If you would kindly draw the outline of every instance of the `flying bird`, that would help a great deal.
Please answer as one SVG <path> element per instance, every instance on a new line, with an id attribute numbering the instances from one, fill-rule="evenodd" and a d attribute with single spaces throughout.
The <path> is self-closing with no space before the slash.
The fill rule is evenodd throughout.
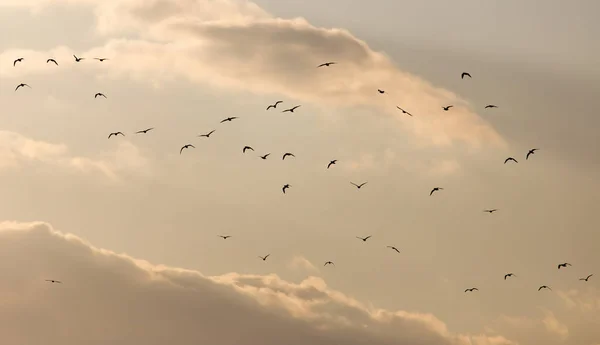
<path id="1" fill-rule="evenodd" d="M 384 90 L 378 89 L 377 90 L 380 94 L 384 94 L 386 92 Z"/>
<path id="2" fill-rule="evenodd" d="M 16 92 L 19 88 L 27 86 L 27 87 L 31 88 L 28 84 L 24 83 L 22 83 L 18 85 L 17 86 L 15 89 Z"/>
<path id="3" fill-rule="evenodd" d="M 155 128 L 146 128 L 148 129 L 138 131 L 134 134 L 138 134 L 143 133 L 145 134 L 149 131 Z"/>
<path id="4" fill-rule="evenodd" d="M 350 183 L 359 189 L 363 186 L 369 182 L 364 182 L 359 185 L 356 184 L 352 182 L 350 182 Z"/>
<path id="5" fill-rule="evenodd" d="M 391 248 L 391 249 L 396 251 L 396 252 L 400 253 L 400 251 L 394 246 L 387 246 L 387 248 Z"/>
<path id="6" fill-rule="evenodd" d="M 13 66 L 17 66 L 16 65 L 17 62 L 21 62 L 25 59 L 23 58 L 17 58 L 15 61 L 14 59 Z"/>
<path id="7" fill-rule="evenodd" d="M 57 280 L 47 279 L 44 281 L 52 283 L 57 283 L 62 284 L 62 282 Z"/>
<path id="8" fill-rule="evenodd" d="M 469 76 L 467 77 L 472 78 L 470 74 L 467 72 L 463 72 L 461 75 L 461 79 L 464 79 L 465 76 Z"/>
<path id="9" fill-rule="evenodd" d="M 509 273 L 504 275 L 504 280 L 505 280 L 509 277 L 514 277 L 512 276 L 516 277 L 517 276 L 512 273 Z"/>
<path id="10" fill-rule="evenodd" d="M 102 93 L 96 93 L 94 97 L 94 98 L 98 98 L 97 97 L 101 96 L 105 98 L 108 98 Z"/>
<path id="11" fill-rule="evenodd" d="M 230 122 L 235 119 L 239 118 L 237 117 L 229 117 L 225 119 L 220 122 L 221 123 L 228 121 Z"/>
<path id="12" fill-rule="evenodd" d="M 486 104 L 485 109 L 492 108 L 498 108 L 498 106 L 490 104 L 488 105 L 487 106 Z"/>
<path id="13" fill-rule="evenodd" d="M 47 63 L 52 62 L 56 65 L 58 66 L 58 64 L 56 60 L 52 58 L 48 59 L 47 58 Z"/>
<path id="14" fill-rule="evenodd" d="M 270 154 L 271 153 L 268 153 L 262 156 L 259 156 L 261 159 L 266 160 L 267 158 Z"/>
<path id="15" fill-rule="evenodd" d="M 482 212 L 487 212 L 491 214 L 492 213 L 498 210 L 496 209 L 487 209 Z"/>
<path id="16" fill-rule="evenodd" d="M 254 151 L 254 150 L 253 148 L 249 146 L 245 146 L 243 149 L 243 153 L 247 152 L 246 151 L 246 150 L 250 150 Z"/>
<path id="17" fill-rule="evenodd" d="M 431 190 L 430 195 L 431 196 L 434 192 L 443 190 L 444 189 L 440 187 L 436 187 Z"/>
<path id="18" fill-rule="evenodd" d="M 104 60 L 108 60 L 108 58 L 93 58 L 101 62 L 106 61 Z"/>
<path id="19" fill-rule="evenodd" d="M 325 262 L 324 266 L 328 265 L 329 264 L 335 266 L 335 265 L 332 261 L 329 261 Z"/>
<path id="20" fill-rule="evenodd" d="M 291 108 L 283 110 L 282 113 L 285 112 L 291 112 L 293 113 L 295 109 L 299 108 L 302 105 L 298 105 L 296 106 L 295 106 Z"/>
<path id="21" fill-rule="evenodd" d="M 526 157 L 526 161 L 530 155 L 535 154 L 535 151 L 540 150 L 536 148 L 532 149 L 530 149 L 527 154 Z"/>
<path id="22" fill-rule="evenodd" d="M 325 67 L 329 67 L 331 65 L 336 64 L 336 62 L 325 62 L 327 63 L 323 63 L 318 66 L 317 67 L 317 68 L 325 66 Z"/>
<path id="23" fill-rule="evenodd" d="M 361 240 L 364 242 L 366 242 L 369 238 L 373 237 L 370 235 L 368 236 L 364 238 L 362 238 L 357 236 L 355 237 Z"/>
<path id="24" fill-rule="evenodd" d="M 514 161 L 515 163 L 519 163 L 518 162 L 515 158 L 511 157 L 509 157 L 505 159 L 504 164 L 505 164 L 509 161 Z"/>
<path id="25" fill-rule="evenodd" d="M 232 237 L 230 235 L 222 236 L 223 235 L 218 235 L 218 237 L 220 237 L 226 240 L 226 239 Z"/>
<path id="26" fill-rule="evenodd" d="M 109 134 L 108 139 L 112 138 L 110 137 L 113 136 L 118 136 L 119 134 L 123 136 L 126 136 L 123 133 L 119 131 L 120 132 L 113 132 Z"/>
<path id="27" fill-rule="evenodd" d="M 271 255 L 269 254 L 265 255 L 267 256 L 261 257 L 263 256 L 259 256 L 257 257 L 263 260 L 263 261 L 267 261 L 265 260 Z"/>
<path id="28" fill-rule="evenodd" d="M 331 160 L 327 166 L 327 169 L 329 169 L 331 165 L 335 165 L 337 162 L 337 160 L 332 160 L 332 162 Z"/>
<path id="29" fill-rule="evenodd" d="M 290 188 L 291 186 L 289 184 L 285 184 L 282 189 L 282 190 L 284 194 L 286 193 L 286 189 Z"/>
<path id="30" fill-rule="evenodd" d="M 76 62 L 80 62 L 82 60 L 86 58 L 80 58 L 75 55 L 72 56 L 74 57 Z"/>
<path id="31" fill-rule="evenodd" d="M 184 145 L 182 148 L 181 146 L 180 153 L 181 154 L 183 150 L 188 148 L 190 147 L 194 148 L 196 147 L 191 144 L 188 144 Z"/>
<path id="32" fill-rule="evenodd" d="M 465 292 L 468 292 L 479 291 L 478 288 L 474 287 L 475 288 L 470 288 L 465 290 Z"/>
<path id="33" fill-rule="evenodd" d="M 204 137 L 209 138 L 212 133 L 216 131 L 215 130 L 211 130 L 209 133 L 205 134 L 199 135 L 199 137 Z"/>
<path id="34" fill-rule="evenodd" d="M 561 263 L 563 264 L 558 264 L 558 269 L 560 269 L 562 267 L 566 268 L 568 266 L 573 266 L 569 263 Z"/>
<path id="35" fill-rule="evenodd" d="M 453 107 L 453 105 L 447 105 L 449 106 L 442 107 L 444 111 L 448 111 L 449 109 Z"/>
<path id="36" fill-rule="evenodd" d="M 578 280 L 586 281 L 586 283 L 589 279 L 589 278 L 593 276 L 593 274 L 588 275 L 586 278 L 581 278 Z"/>
<path id="37" fill-rule="evenodd" d="M 408 112 L 401 108 L 402 107 L 397 106 L 398 109 L 402 111 L 402 113 L 406 114 L 410 116 L 414 116 L 412 114 Z"/>
<path id="38" fill-rule="evenodd" d="M 275 109 L 279 103 L 282 103 L 282 101 L 276 101 L 274 104 L 270 105 L 265 109 L 268 110 L 272 108 L 274 108 Z"/>
<path id="39" fill-rule="evenodd" d="M 538 290 L 539 291 L 542 289 L 547 289 L 551 291 L 553 290 L 549 287 L 545 285 L 543 285 L 539 287 Z"/>
<path id="40" fill-rule="evenodd" d="M 291 153 L 285 153 L 282 158 L 283 161 L 287 156 L 295 157 L 295 155 Z"/>

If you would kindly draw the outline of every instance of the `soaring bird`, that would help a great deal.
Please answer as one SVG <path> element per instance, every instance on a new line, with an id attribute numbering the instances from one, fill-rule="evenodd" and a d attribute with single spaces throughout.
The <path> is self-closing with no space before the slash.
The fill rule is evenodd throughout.
<path id="1" fill-rule="evenodd" d="M 329 169 L 331 165 L 335 165 L 337 162 L 337 160 L 335 159 L 333 160 L 332 160 L 328 163 L 327 168 L 328 169 Z"/>
<path id="2" fill-rule="evenodd" d="M 106 61 L 104 60 L 108 60 L 108 58 L 93 58 L 101 62 Z"/>
<path id="3" fill-rule="evenodd" d="M 364 182 L 358 185 L 352 182 L 350 182 L 350 183 L 359 189 L 363 186 L 369 182 Z"/>
<path id="4" fill-rule="evenodd" d="M 244 146 L 243 151 L 244 154 L 246 151 L 246 150 L 250 150 L 254 151 L 254 149 L 252 147 L 248 146 Z"/>
<path id="5" fill-rule="evenodd" d="M 222 123 L 227 121 L 231 122 L 233 120 L 239 118 L 237 117 L 229 117 L 225 119 L 224 119 L 219 123 Z"/>
<path id="6" fill-rule="evenodd" d="M 482 212 L 487 212 L 491 214 L 492 213 L 498 210 L 496 209 L 487 209 Z"/>
<path id="7" fill-rule="evenodd" d="M 586 281 L 586 283 L 589 279 L 589 278 L 593 276 L 593 274 L 588 275 L 586 278 L 581 278 L 578 280 Z"/>
<path id="8" fill-rule="evenodd" d="M 430 195 L 431 196 L 434 192 L 443 190 L 444 189 L 440 187 L 436 187 L 431 190 Z"/>
<path id="9" fill-rule="evenodd" d="M 412 114 L 408 112 L 401 108 L 402 107 L 397 106 L 398 109 L 402 111 L 402 113 L 406 114 L 410 116 L 414 116 Z"/>
<path id="10" fill-rule="evenodd" d="M 57 280 L 47 279 L 44 281 L 52 283 L 57 283 L 62 284 L 62 282 Z"/>
<path id="11" fill-rule="evenodd" d="M 498 106 L 490 104 L 488 105 L 487 106 L 486 104 L 485 109 L 492 108 L 498 108 Z"/>
<path id="12" fill-rule="evenodd" d="M 271 153 L 268 153 L 262 156 L 259 156 L 261 159 L 266 160 L 267 158 L 270 154 Z"/>
<path id="13" fill-rule="evenodd" d="M 134 134 L 138 134 L 143 133 L 145 134 L 149 131 L 155 129 L 153 128 L 146 128 L 148 129 L 138 131 Z"/>
<path id="14" fill-rule="evenodd" d="M 31 88 L 28 84 L 22 83 L 18 85 L 17 86 L 15 89 L 16 92 L 19 88 L 27 86 L 27 87 Z"/>
<path id="15" fill-rule="evenodd" d="M 96 93 L 94 97 L 95 98 L 96 98 L 100 96 L 106 98 L 108 98 L 102 93 Z"/>
<path id="16" fill-rule="evenodd" d="M 283 161 L 287 156 L 295 157 L 295 155 L 291 153 L 287 152 L 289 153 L 285 153 L 282 158 Z"/>
<path id="17" fill-rule="evenodd" d="M 216 131 L 215 130 L 211 130 L 209 133 L 205 134 L 199 135 L 199 137 L 204 137 L 209 138 L 212 133 Z"/>
<path id="18" fill-rule="evenodd" d="M 47 58 L 47 63 L 52 62 L 56 65 L 58 66 L 58 64 L 56 60 L 52 58 L 48 59 Z"/>
<path id="19" fill-rule="evenodd" d="M 505 280 L 509 277 L 514 277 L 512 276 L 516 277 L 516 275 L 512 273 L 509 273 L 504 275 L 504 280 Z"/>
<path id="20" fill-rule="evenodd" d="M 191 144 L 188 144 L 184 145 L 182 148 L 181 146 L 180 153 L 181 154 L 183 150 L 188 148 L 190 147 L 194 148 L 196 147 Z"/>
<path id="21" fill-rule="evenodd" d="M 447 105 L 449 106 L 442 107 L 444 111 L 448 111 L 449 109 L 453 107 L 453 105 Z"/>
<path id="22" fill-rule="evenodd" d="M 75 55 L 72 56 L 74 57 L 76 62 L 80 62 L 82 60 L 86 58 L 80 58 Z"/>
<path id="23" fill-rule="evenodd" d="M 17 58 L 15 61 L 14 59 L 13 66 L 17 66 L 16 65 L 17 62 L 21 62 L 25 59 L 23 58 Z"/>
<path id="24" fill-rule="evenodd" d="M 391 248 L 391 249 L 396 251 L 396 252 L 400 253 L 400 251 L 394 246 L 387 246 L 387 248 Z"/>
<path id="25" fill-rule="evenodd" d="M 505 159 L 504 164 L 505 164 L 509 161 L 514 161 L 515 163 L 519 163 L 518 162 L 515 158 L 511 157 L 509 157 Z"/>
<path id="26" fill-rule="evenodd" d="M 469 76 L 467 77 L 472 78 L 470 74 L 467 72 L 463 72 L 461 75 L 461 79 L 464 79 L 465 76 Z"/>
<path id="27" fill-rule="evenodd" d="M 479 291 L 478 288 L 474 287 L 475 288 L 470 288 L 465 290 L 465 292 L 468 292 Z"/>
<path id="28" fill-rule="evenodd" d="M 123 133 L 119 131 L 120 132 L 113 132 L 109 134 L 108 139 L 112 138 L 110 137 L 113 136 L 118 136 L 119 134 L 123 136 L 126 136 Z"/>
<path id="29" fill-rule="evenodd" d="M 535 153 L 535 151 L 540 150 L 536 148 L 532 148 L 534 149 L 530 149 L 527 154 L 526 156 L 526 160 L 527 160 L 529 156 Z"/>
<path id="30" fill-rule="evenodd" d="M 282 103 L 282 101 L 276 101 L 274 104 L 270 105 L 265 109 L 268 110 L 272 108 L 274 108 L 275 109 L 279 103 Z"/>
<path id="31" fill-rule="evenodd" d="M 284 194 L 286 193 L 286 189 L 290 188 L 291 186 L 289 184 L 285 184 L 282 189 L 282 190 Z"/>
<path id="32" fill-rule="evenodd" d="M 384 94 L 386 92 L 384 90 L 378 89 L 377 90 L 380 94 Z"/>
<path id="33" fill-rule="evenodd" d="M 232 237 L 229 235 L 224 236 L 222 235 L 218 235 L 218 237 L 220 237 L 226 240 L 226 239 Z"/>
<path id="34" fill-rule="evenodd" d="M 265 255 L 267 256 L 261 257 L 263 256 L 259 256 L 257 257 L 263 260 L 263 261 L 267 261 L 265 260 L 271 255 L 269 254 Z"/>
<path id="35" fill-rule="evenodd" d="M 370 235 L 368 236 L 364 238 L 362 238 L 357 236 L 355 237 L 361 240 L 364 242 L 366 242 L 369 238 L 373 237 Z"/>
<path id="36" fill-rule="evenodd" d="M 567 268 L 565 267 L 569 266 L 573 266 L 569 263 L 561 263 L 563 264 L 558 264 L 557 268 L 558 267 L 559 270 L 561 267 Z"/>
<path id="37" fill-rule="evenodd" d="M 335 266 L 335 265 L 332 261 L 329 261 L 325 262 L 324 266 L 328 265 L 329 264 Z"/>
<path id="38" fill-rule="evenodd" d="M 325 66 L 325 67 L 329 67 L 331 65 L 336 64 L 336 62 L 325 62 L 327 63 L 323 63 L 318 66 L 317 67 L 317 68 Z"/>
<path id="39" fill-rule="evenodd" d="M 293 113 L 295 109 L 299 108 L 302 105 L 297 105 L 293 107 L 288 109 L 283 110 L 282 112 L 291 112 Z"/>
<path id="40" fill-rule="evenodd" d="M 539 291 L 542 289 L 547 289 L 552 291 L 552 290 L 549 286 L 543 285 L 539 287 L 538 290 Z"/>

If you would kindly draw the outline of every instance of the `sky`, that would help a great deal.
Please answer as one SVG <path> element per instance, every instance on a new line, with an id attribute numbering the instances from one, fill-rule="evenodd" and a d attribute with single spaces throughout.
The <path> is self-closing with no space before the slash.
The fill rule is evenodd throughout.
<path id="1" fill-rule="evenodd" d="M 0 332 L 7 344 L 164 344 L 263 344 L 538 345 L 600 345 L 600 259 L 597 252 L 600 159 L 596 99 L 600 91 L 597 1 L 487 2 L 468 0 L 391 1 L 159 0 L 3 0 L 0 7 L 0 65 L 0 247 L 3 282 L 0 286 Z M 300 104 L 293 114 L 281 111 Z M 316 69 L 329 60 L 338 64 Z M 368 183 L 358 190 L 349 183 Z M 281 99 L 275 110 L 265 108 Z M 126 134 L 108 139 L 109 132 Z M 525 160 L 529 149 L 540 149 Z M 31 86 L 14 91 L 21 82 Z M 153 127 L 146 135 L 134 132 Z M 366 243 L 355 237 L 372 236 Z M 564 261 L 573 265 L 557 270 Z M 86 59 L 75 63 L 73 54 Z M 198 136 L 216 130 L 209 138 Z M 433 187 L 444 188 L 430 196 Z M 596 273 L 586 282 L 578 279 Z"/>

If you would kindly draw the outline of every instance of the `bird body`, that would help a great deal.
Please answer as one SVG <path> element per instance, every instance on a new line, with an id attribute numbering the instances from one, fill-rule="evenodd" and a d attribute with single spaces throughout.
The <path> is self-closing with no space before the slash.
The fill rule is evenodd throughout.
<path id="1" fill-rule="evenodd" d="M 509 161 L 514 161 L 515 163 L 519 163 L 518 162 L 515 158 L 511 157 L 509 157 L 505 159 L 504 164 L 505 164 Z"/>
<path id="2" fill-rule="evenodd" d="M 549 286 L 543 285 L 539 287 L 538 290 L 539 291 L 543 289 L 547 289 L 552 291 L 552 290 Z"/>
<path id="3" fill-rule="evenodd" d="M 366 242 L 369 238 L 373 237 L 370 235 L 368 236 L 364 238 L 362 238 L 357 236 L 355 237 L 361 240 L 364 242 Z"/>
<path id="4" fill-rule="evenodd" d="M 498 106 L 490 104 L 491 105 L 487 105 L 486 104 L 485 109 L 492 108 L 498 108 Z"/>
<path id="5" fill-rule="evenodd" d="M 110 137 L 113 136 L 118 136 L 119 134 L 123 136 L 126 136 L 121 132 L 113 132 L 109 134 L 108 139 L 112 138 Z"/>
<path id="6" fill-rule="evenodd" d="M 82 58 L 75 56 L 77 55 L 73 55 L 73 58 L 74 56 L 76 62 L 80 62 L 82 60 L 86 58 Z"/>
<path id="7" fill-rule="evenodd" d="M 148 128 L 144 130 L 137 131 L 136 134 L 141 134 L 141 133 L 145 134 L 149 131 L 155 129 L 153 128 Z"/>
<path id="8" fill-rule="evenodd" d="M 57 283 L 62 284 L 62 282 L 57 280 L 48 279 L 44 280 L 51 283 Z"/>
<path id="9" fill-rule="evenodd" d="M 475 288 L 469 288 L 464 291 L 467 292 L 479 291 L 478 288 L 474 287 Z"/>
<path id="10" fill-rule="evenodd" d="M 220 237 L 224 239 L 225 240 L 228 238 L 232 237 L 228 235 L 222 236 L 224 235 L 217 235 Z"/>
<path id="11" fill-rule="evenodd" d="M 430 195 L 431 196 L 434 192 L 443 190 L 444 189 L 440 187 L 436 187 L 431 190 Z"/>
<path id="12" fill-rule="evenodd" d="M 265 255 L 267 256 L 261 257 L 263 256 L 259 256 L 257 257 L 263 260 L 263 261 L 267 261 L 265 260 L 271 255 L 269 254 Z"/>
<path id="13" fill-rule="evenodd" d="M 448 111 L 449 109 L 453 107 L 453 105 L 450 105 L 442 107 L 444 111 Z"/>
<path id="14" fill-rule="evenodd" d="M 509 277 L 514 277 L 512 276 L 516 277 L 517 276 L 512 273 L 509 273 L 504 275 L 504 280 L 505 280 Z"/>
<path id="15" fill-rule="evenodd" d="M 282 103 L 282 101 L 276 101 L 274 104 L 270 105 L 265 109 L 268 110 L 272 108 L 274 108 L 275 109 L 279 103 Z"/>
<path id="16" fill-rule="evenodd" d="M 398 253 L 400 253 L 400 251 L 394 246 L 387 246 L 387 248 L 390 248 Z"/>
<path id="17" fill-rule="evenodd" d="M 260 156 L 261 159 L 266 160 L 267 158 L 270 154 L 271 153 L 268 153 L 262 156 Z"/>
<path id="18" fill-rule="evenodd" d="M 283 110 L 282 113 L 285 112 L 291 112 L 293 113 L 295 109 L 299 108 L 302 105 L 297 105 L 293 107 L 288 109 Z"/>
<path id="19" fill-rule="evenodd" d="M 578 280 L 586 281 L 586 283 L 589 279 L 589 278 L 593 276 L 593 274 L 588 275 L 586 278 L 581 278 Z"/>
<path id="20" fill-rule="evenodd" d="M 563 264 L 558 264 L 558 269 L 560 269 L 562 267 L 566 268 L 568 266 L 573 266 L 569 263 L 561 263 Z"/>
<path id="21" fill-rule="evenodd" d="M 204 137 L 209 138 L 211 134 L 215 132 L 215 130 L 211 130 L 209 133 L 205 134 L 199 135 L 199 137 Z"/>
<path id="22" fill-rule="evenodd" d="M 254 150 L 253 148 L 249 146 L 245 146 L 243 149 L 243 153 L 247 152 L 246 151 L 246 150 L 250 150 L 254 151 Z"/>
<path id="23" fill-rule="evenodd" d="M 352 182 L 349 182 L 353 185 L 359 189 L 363 187 L 364 185 L 368 183 L 369 182 L 364 182 L 360 184 L 356 184 Z"/>
<path id="24" fill-rule="evenodd" d="M 414 116 L 412 114 L 408 112 L 401 108 L 402 107 L 397 106 L 398 109 L 402 111 L 402 113 L 406 114 L 410 116 Z"/>
<path id="25" fill-rule="evenodd" d="M 291 186 L 289 184 L 285 184 L 282 189 L 282 190 L 284 194 L 286 193 L 286 189 L 290 188 Z"/>
<path id="26" fill-rule="evenodd" d="M 336 64 L 336 62 L 325 62 L 327 63 L 323 63 L 318 66 L 317 67 L 317 68 L 325 66 L 325 67 L 329 67 L 331 65 Z"/>
<path id="27" fill-rule="evenodd" d="M 180 153 L 181 154 L 184 149 L 190 148 L 190 147 L 194 148 L 196 147 L 191 144 L 188 144 L 184 145 L 182 148 L 181 146 Z"/>
<path id="28" fill-rule="evenodd" d="M 47 58 L 47 63 L 52 62 L 56 65 L 58 66 L 58 64 L 56 60 L 52 58 L 48 59 Z"/>
<path id="29" fill-rule="evenodd" d="M 99 96 L 106 98 L 108 98 L 102 93 L 96 93 L 94 97 L 94 98 L 101 97 Z"/>
<path id="30" fill-rule="evenodd" d="M 284 159 L 289 156 L 294 157 L 295 157 L 295 155 L 291 153 L 285 153 L 282 158 L 282 160 L 286 160 Z"/>
<path id="31" fill-rule="evenodd" d="M 28 84 L 24 83 L 20 83 L 15 89 L 15 93 L 19 88 L 23 87 L 27 86 L 27 87 L 31 88 Z"/>
<path id="32" fill-rule="evenodd" d="M 461 75 L 461 79 L 464 79 L 465 76 L 469 76 L 467 77 L 471 78 L 473 77 L 467 72 L 463 72 Z"/>
<path id="33" fill-rule="evenodd" d="M 377 90 L 380 94 L 384 94 L 386 92 L 384 90 L 378 89 Z"/>
<path id="34" fill-rule="evenodd" d="M 13 63 L 13 67 L 16 66 L 17 61 L 18 62 L 21 62 L 25 59 L 23 58 L 19 58 L 15 59 Z"/>
<path id="35" fill-rule="evenodd" d="M 335 266 L 335 265 L 332 261 L 329 261 L 325 262 L 324 266 L 327 266 L 329 264 Z"/>
<path id="36" fill-rule="evenodd" d="M 498 210 L 496 209 L 486 209 L 488 210 L 484 210 L 484 212 L 490 213 L 490 214 Z"/>
<path id="37" fill-rule="evenodd" d="M 528 157 L 533 154 L 536 153 L 534 152 L 540 149 L 534 148 L 532 149 L 530 149 L 527 154 L 526 156 L 526 160 L 528 160 Z"/>
<path id="38" fill-rule="evenodd" d="M 108 60 L 108 58 L 93 58 L 101 62 L 106 61 L 104 60 Z"/>
<path id="39" fill-rule="evenodd" d="M 219 123 L 223 123 L 228 121 L 229 122 L 231 122 L 233 120 L 239 118 L 237 117 L 229 117 L 225 119 L 224 119 Z"/>
<path id="40" fill-rule="evenodd" d="M 327 164 L 327 169 L 329 169 L 331 165 L 335 165 L 337 162 L 337 160 L 333 159 L 335 160 L 330 161 L 328 165 Z"/>

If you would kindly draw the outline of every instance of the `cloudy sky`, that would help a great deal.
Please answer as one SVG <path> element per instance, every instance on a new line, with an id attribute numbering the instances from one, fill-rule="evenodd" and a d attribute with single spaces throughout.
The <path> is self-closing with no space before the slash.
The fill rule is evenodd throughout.
<path id="1" fill-rule="evenodd" d="M 595 275 L 585 283 L 578 278 L 599 272 L 597 207 L 600 203 L 600 143 L 596 102 L 600 89 L 598 1 L 545 2 L 455 0 L 401 1 L 285 0 L 5 0 L 0 2 L 0 175 L 0 269 L 2 273 L 0 331 L 6 344 L 194 344 L 253 344 L 547 345 L 600 345 L 600 288 Z M 284 101 L 274 111 L 264 109 L 277 100 Z M 315 68 L 327 60 L 339 63 L 327 68 Z M 369 182 L 359 191 L 349 182 Z M 46 284 L 43 279 L 60 279 L 64 284 Z M 119 131 L 126 135 L 107 139 L 109 133 Z M 280 111 L 301 104 L 293 114 Z M 216 129 L 209 139 L 197 136 Z M 531 147 L 540 150 L 524 160 Z M 19 82 L 32 86 L 14 91 Z M 502 164 L 511 155 L 519 162 Z M 154 126 L 146 135 L 133 133 Z M 196 146 L 179 153 L 185 143 Z M 76 64 L 72 54 L 86 58 Z M 557 270 L 562 261 L 573 266 Z M 241 153 L 247 144 L 256 151 Z M 474 78 L 459 78 L 464 70 Z M 280 159 L 288 151 L 297 157 Z M 432 187 L 445 188 L 430 196 Z M 545 284 L 553 291 L 536 291 Z M 355 238 L 372 235 L 366 243 Z M 240 118 L 221 124 L 230 115 Z M 492 215 L 481 211 L 497 207 Z M 415 116 L 401 113 L 398 105 Z M 265 262 L 256 257 L 271 254 Z"/>

